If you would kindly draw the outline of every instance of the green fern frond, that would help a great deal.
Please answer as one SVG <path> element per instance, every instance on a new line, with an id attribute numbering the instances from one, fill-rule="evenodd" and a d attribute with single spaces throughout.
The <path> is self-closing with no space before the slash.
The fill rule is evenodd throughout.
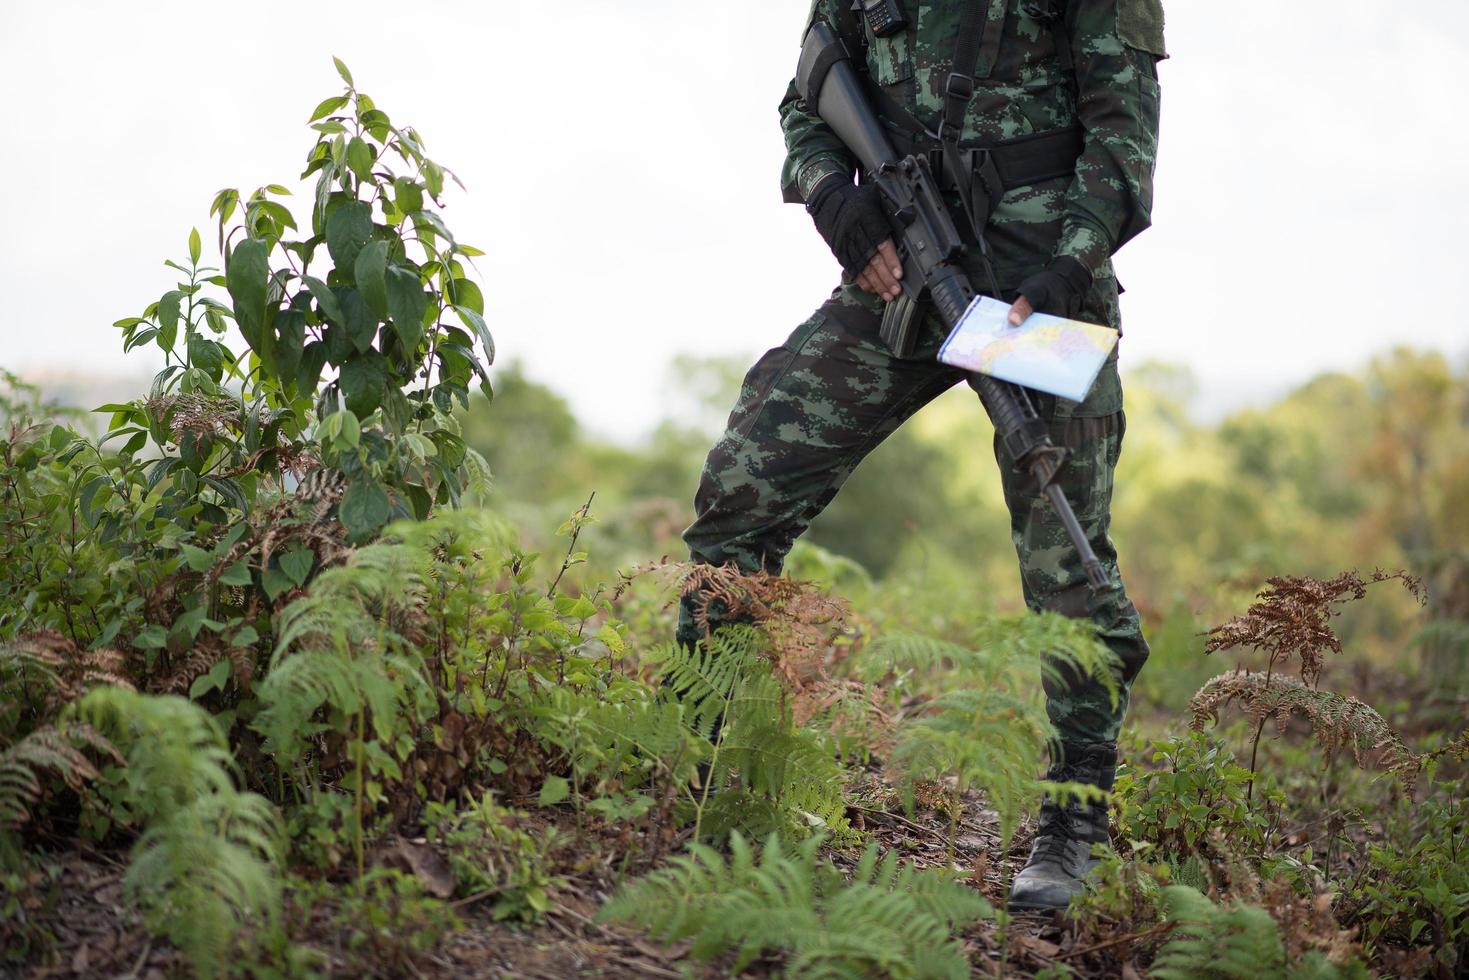
<path id="1" fill-rule="evenodd" d="M 1227 907 L 1219 907 L 1195 889 L 1181 884 L 1163 888 L 1166 920 L 1178 923 L 1170 939 L 1159 952 L 1150 971 L 1151 976 L 1165 980 L 1260 980 L 1286 976 L 1287 957 L 1275 920 L 1264 909 L 1237 902 Z"/>
<path id="2" fill-rule="evenodd" d="M 161 821 L 151 824 L 138 843 L 124 881 L 127 894 L 143 909 L 151 924 L 187 953 L 200 975 L 222 974 L 230 953 L 240 940 L 244 922 L 276 916 L 280 902 L 280 885 L 274 869 L 281 839 L 277 815 L 267 800 L 253 794 L 223 793 L 205 796 Z"/>
<path id="3" fill-rule="evenodd" d="M 1066 685 L 1077 677 L 1099 678 L 1114 701 L 1119 695 L 1120 664 L 1115 654 L 1100 640 L 1092 623 L 1051 613 L 1027 613 L 1017 616 L 983 616 L 976 625 L 967 644 L 926 636 L 900 633 L 881 637 L 863 652 L 857 671 L 868 681 L 876 681 L 891 673 L 910 672 L 921 675 L 948 674 L 963 686 L 979 688 L 1003 685 L 1024 689 L 1036 688 L 1031 679 L 1037 670 L 1046 683 Z"/>
<path id="4" fill-rule="evenodd" d="M 1020 815 L 1037 802 L 1045 788 L 1035 776 L 1044 765 L 1046 747 L 1053 733 L 1042 708 L 1032 700 L 1021 699 L 1000 688 L 952 691 L 933 701 L 926 713 L 906 723 L 900 730 L 890 763 L 901 771 L 910 802 L 913 782 L 956 776 L 962 789 L 980 787 L 999 816 L 1001 838 L 1008 843 L 1018 826 Z"/>
<path id="5" fill-rule="evenodd" d="M 658 676 L 660 689 L 673 695 L 684 707 L 689 726 L 704 739 L 710 738 L 716 721 L 721 718 L 741 679 L 748 674 L 757 662 L 765 646 L 765 639 L 757 629 L 744 625 L 722 627 L 706 640 L 690 646 L 671 643 L 658 652 Z"/>
<path id="6" fill-rule="evenodd" d="M 280 892 L 276 869 L 283 835 L 276 810 L 264 798 L 236 790 L 233 759 L 215 719 L 195 704 L 174 695 L 146 695 L 119 688 L 97 688 L 75 705 L 76 714 L 94 724 L 119 746 L 126 758 L 126 789 L 133 812 L 143 817 L 143 829 L 124 883 L 152 925 L 187 953 L 196 972 L 210 977 L 222 973 L 250 921 L 279 914 Z"/>
<path id="7" fill-rule="evenodd" d="M 190 701 L 175 695 L 149 696 L 119 688 L 95 688 L 75 705 L 76 714 L 107 736 L 127 757 L 128 782 L 136 811 L 146 819 L 165 816 L 206 795 L 235 793 L 236 763 L 216 719 Z"/>
<path id="8" fill-rule="evenodd" d="M 773 834 L 758 854 L 739 833 L 732 836 L 729 862 L 704 845 L 692 845 L 690 853 L 621 890 L 602 910 L 602 918 L 646 927 L 660 942 L 691 941 L 692 956 L 706 961 L 728 950 L 735 951 L 734 973 L 764 953 L 785 953 L 790 977 L 968 977 L 968 963 L 954 933 L 992 912 L 983 897 L 933 870 L 920 871 L 890 856 L 879 861 L 876 847 L 868 848 L 849 882 L 829 862 L 817 862 L 818 838 L 811 838 L 789 853 Z"/>

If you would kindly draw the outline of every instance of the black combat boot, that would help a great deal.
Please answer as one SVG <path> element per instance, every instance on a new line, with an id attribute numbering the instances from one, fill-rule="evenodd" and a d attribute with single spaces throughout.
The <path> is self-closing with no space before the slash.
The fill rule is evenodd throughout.
<path id="1" fill-rule="evenodd" d="M 1102 802 L 1087 804 L 1073 801 L 1063 808 L 1047 798 L 1042 805 L 1038 830 L 1029 860 L 1014 880 L 1008 906 L 1011 912 L 1039 911 L 1066 907 L 1073 896 L 1084 891 L 1083 878 L 1099 863 L 1091 855 L 1092 844 L 1108 842 L 1108 805 Z M 1086 783 L 1110 792 L 1113 785 L 1117 760 L 1116 742 L 1062 743 L 1062 758 L 1050 767 L 1046 777 L 1052 781 Z"/>

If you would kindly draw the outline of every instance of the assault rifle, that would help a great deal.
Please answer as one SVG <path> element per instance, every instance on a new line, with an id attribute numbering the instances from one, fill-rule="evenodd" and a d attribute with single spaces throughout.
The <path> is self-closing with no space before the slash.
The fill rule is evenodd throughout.
<path id="1" fill-rule="evenodd" d="M 947 328 L 955 327 L 976 294 L 958 261 L 967 248 L 945 203 L 927 154 L 897 155 L 880 119 L 874 112 L 844 44 L 829 26 L 818 19 L 806 34 L 799 62 L 796 86 L 803 98 L 856 156 L 867 178 L 881 191 L 894 231 L 894 240 L 903 265 L 902 294 L 885 308 L 881 337 L 901 357 L 910 352 L 926 299 L 932 303 Z M 1048 496 L 1080 558 L 1090 587 L 1097 592 L 1111 585 L 1055 477 L 1068 452 L 1053 443 L 1029 389 L 980 374 L 974 374 L 979 396 L 1008 454 L 1037 480 Z"/>

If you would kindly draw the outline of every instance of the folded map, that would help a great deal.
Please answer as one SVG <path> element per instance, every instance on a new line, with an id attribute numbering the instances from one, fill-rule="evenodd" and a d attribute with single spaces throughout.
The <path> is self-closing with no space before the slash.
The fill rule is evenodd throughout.
<path id="1" fill-rule="evenodd" d="M 1075 401 L 1083 401 L 1119 337 L 1114 329 L 1036 312 L 1018 327 L 1008 324 L 1009 304 L 980 295 L 972 302 L 941 348 L 937 358 L 944 363 L 991 376 Z"/>

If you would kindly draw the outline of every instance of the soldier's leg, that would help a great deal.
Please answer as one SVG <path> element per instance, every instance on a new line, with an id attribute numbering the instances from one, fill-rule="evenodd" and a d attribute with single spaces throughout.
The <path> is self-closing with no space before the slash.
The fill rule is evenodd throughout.
<path id="1" fill-rule="evenodd" d="M 1049 421 L 1051 439 L 1070 453 L 1057 477 L 1112 587 L 1093 595 L 1070 538 L 1034 479 L 1007 458 L 997 439 L 995 448 L 1012 523 L 1012 538 L 1018 555 L 1024 596 L 1029 608 L 1090 620 L 1118 660 L 1116 675 L 1119 696 L 1115 704 L 1104 682 L 1061 669 L 1059 679 L 1046 679 L 1047 712 L 1061 739 L 1047 776 L 1053 780 L 1084 783 L 1111 790 L 1117 761 L 1116 739 L 1126 710 L 1130 686 L 1149 655 L 1136 609 L 1126 595 L 1109 531 L 1113 478 L 1126 428 L 1115 354 L 1104 367 L 1087 400 L 1079 404 L 1047 397 L 1040 404 Z M 1044 802 L 1030 860 L 1013 882 L 1009 906 L 1013 912 L 1064 907 L 1083 887 L 1083 880 L 1095 863 L 1090 847 L 1108 839 L 1106 804 L 1068 803 Z M 1117 326 L 1115 285 L 1109 279 L 1095 289 L 1082 318 Z"/>
<path id="2" fill-rule="evenodd" d="M 1052 418 L 1051 438 L 1071 454 L 1057 477 L 1113 587 L 1093 595 L 1076 552 L 1053 508 L 1029 475 L 1018 472 L 997 447 L 1012 524 L 1012 537 L 1019 559 L 1024 598 L 1031 609 L 1054 611 L 1073 618 L 1086 618 L 1096 624 L 1099 636 L 1118 658 L 1118 699 L 1115 706 L 1103 681 L 1062 671 L 1060 680 L 1046 679 L 1047 711 L 1063 742 L 1083 743 L 1115 741 L 1127 706 L 1128 692 L 1149 653 L 1134 605 L 1126 595 L 1109 531 L 1113 476 L 1125 429 L 1125 415 L 1120 410 L 1103 416 L 1072 416 Z"/>
<path id="3" fill-rule="evenodd" d="M 683 535 L 693 561 L 714 564 L 732 563 L 743 570 L 777 572 L 795 540 L 830 501 L 861 459 L 920 407 L 962 378 L 962 373 L 938 364 L 934 359 L 943 331 L 931 324 L 912 360 L 893 358 L 878 338 L 879 304 L 850 286 L 840 289 L 781 346 L 766 352 L 748 373 L 726 429 L 706 460 L 695 500 L 696 519 Z M 682 604 L 678 639 L 693 643 L 699 636 L 692 619 L 692 602 Z"/>

